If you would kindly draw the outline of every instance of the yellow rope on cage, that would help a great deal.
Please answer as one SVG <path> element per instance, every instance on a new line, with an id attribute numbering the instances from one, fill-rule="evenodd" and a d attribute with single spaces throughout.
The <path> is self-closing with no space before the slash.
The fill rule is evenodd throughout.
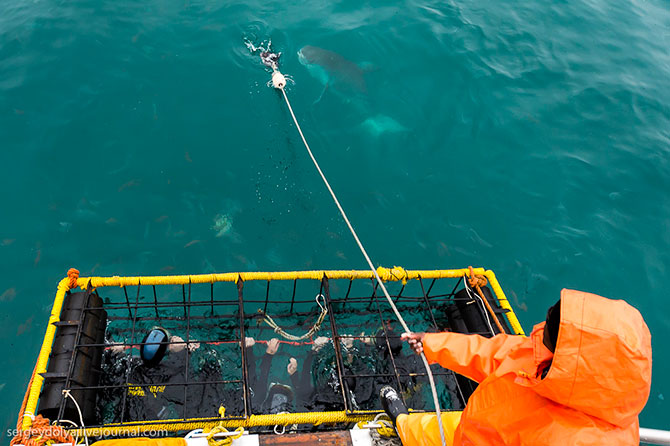
<path id="1" fill-rule="evenodd" d="M 388 268 L 378 267 L 376 271 L 382 280 L 386 282 L 391 281 L 400 281 L 404 286 L 410 278 L 410 273 L 403 268 L 398 266 L 394 266 L 393 268 Z"/>
<path id="2" fill-rule="evenodd" d="M 26 403 L 22 413 L 20 415 L 22 427 L 21 430 L 28 430 L 32 425 L 44 378 L 43 373 L 47 372 L 47 366 L 56 332 L 56 327 L 55 323 L 59 322 L 61 310 L 65 297 L 67 291 L 71 288 L 73 274 L 60 281 L 54 301 L 43 342 L 38 357 L 33 377 L 31 379 L 26 396 Z"/>
<path id="3" fill-rule="evenodd" d="M 397 435 L 396 431 L 391 422 L 386 420 L 377 420 L 372 422 L 381 425 L 378 427 L 373 427 L 377 432 L 380 436 L 387 437 L 396 437 Z M 369 422 L 367 421 L 362 421 L 356 424 L 361 429 L 370 429 Z"/>
<path id="4" fill-rule="evenodd" d="M 142 286 L 153 285 L 179 285 L 207 283 L 249 281 L 300 280 L 322 280 L 322 278 L 351 280 L 362 279 L 374 279 L 374 273 L 369 270 L 315 270 L 311 271 L 256 272 L 222 273 L 187 275 L 161 276 L 122 277 L 118 276 L 78 278 L 77 285 L 85 289 L 89 284 L 94 288 L 108 286 L 136 286 L 141 282 Z M 384 281 L 406 281 L 420 278 L 427 279 L 458 278 L 465 276 L 470 270 L 466 269 L 436 270 L 405 270 L 399 267 L 389 268 L 378 267 L 377 272 Z M 483 268 L 475 268 L 476 273 L 481 274 L 485 272 Z"/>
<path id="5" fill-rule="evenodd" d="M 217 425 L 207 429 L 203 429 L 203 433 L 208 433 L 207 441 L 210 446 L 224 446 L 232 444 L 233 440 L 242 436 L 244 432 L 244 427 L 239 427 L 235 430 L 236 434 L 224 437 L 220 440 L 216 440 L 214 437 L 218 434 L 223 433 L 230 433 L 223 425 L 223 420 L 217 424 Z M 222 419 L 225 417 L 225 406 L 220 406 L 219 410 L 219 414 Z"/>
<path id="6" fill-rule="evenodd" d="M 264 320 L 274 331 L 274 332 L 287 339 L 294 341 L 298 341 L 312 337 L 317 332 L 318 332 L 328 313 L 326 306 L 321 304 L 319 301 L 319 297 L 323 298 L 323 295 L 319 294 L 316 298 L 316 302 L 321 309 L 321 313 L 316 322 L 308 332 L 300 336 L 296 336 L 289 333 L 284 330 L 266 313 L 262 309 L 257 310 L 259 314 L 263 315 Z"/>
<path id="7" fill-rule="evenodd" d="M 89 437 L 105 435 L 122 436 L 135 436 L 158 430 L 170 432 L 187 431 L 198 429 L 211 429 L 216 426 L 220 426 L 230 429 L 235 429 L 262 426 L 305 424 L 317 425 L 322 424 L 355 423 L 362 421 L 371 421 L 377 414 L 366 414 L 348 413 L 342 410 L 332 412 L 311 412 L 276 414 L 251 415 L 248 419 L 229 419 L 217 421 L 205 421 L 208 419 L 163 420 L 159 423 L 155 423 L 150 420 L 139 422 L 132 422 L 120 424 L 109 424 L 98 427 L 82 429 L 74 428 L 68 431 L 73 435 L 83 435 L 84 430 Z"/>

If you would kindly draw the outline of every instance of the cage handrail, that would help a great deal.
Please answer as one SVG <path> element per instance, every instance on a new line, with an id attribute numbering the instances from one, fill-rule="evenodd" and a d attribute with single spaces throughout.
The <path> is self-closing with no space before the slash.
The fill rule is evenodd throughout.
<path id="1" fill-rule="evenodd" d="M 369 270 L 311 270 L 309 271 L 252 272 L 217 273 L 209 274 L 187 275 L 153 276 L 135 276 L 123 277 L 119 276 L 103 277 L 80 277 L 77 281 L 78 286 L 86 287 L 90 282 L 93 287 L 116 286 L 136 286 L 141 279 L 142 285 L 181 285 L 188 284 L 189 280 L 194 284 L 224 282 L 253 281 L 294 280 L 310 279 L 315 280 L 321 280 L 325 277 L 329 279 L 374 279 L 374 274 Z M 384 281 L 405 281 L 420 278 L 459 278 L 469 274 L 469 269 L 423 270 L 405 270 L 398 267 L 390 268 L 378 267 L 377 272 Z M 474 268 L 475 274 L 484 274 L 487 272 L 482 268 Z"/>

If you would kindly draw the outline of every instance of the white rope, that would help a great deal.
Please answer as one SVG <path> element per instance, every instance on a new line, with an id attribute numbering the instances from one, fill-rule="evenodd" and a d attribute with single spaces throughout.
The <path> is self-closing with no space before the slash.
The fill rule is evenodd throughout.
<path id="1" fill-rule="evenodd" d="M 329 183 L 312 152 L 306 140 L 294 113 L 287 95 L 284 89 L 285 83 L 284 76 L 277 70 L 273 70 L 273 83 L 282 93 L 289 110 L 303 142 L 316 168 L 332 197 L 350 231 L 375 277 L 387 300 L 406 333 L 412 333 L 400 314 L 395 304 L 389 294 L 382 280 L 378 274 L 372 262 L 359 238 Z M 439 429 L 443 446 L 447 446 L 441 417 L 441 412 L 433 375 L 424 353 L 422 352 L 421 357 L 425 366 L 431 387 Z M 274 81 L 279 78 L 279 82 Z"/>
<path id="2" fill-rule="evenodd" d="M 489 317 L 487 309 L 481 297 L 472 289 L 472 293 L 467 283 L 467 280 L 464 280 L 465 289 L 469 297 L 475 301 L 475 302 L 479 301 L 485 317 L 488 326 L 493 336 L 495 336 L 496 333 L 492 326 L 491 321 Z"/>
<path id="3" fill-rule="evenodd" d="M 60 424 L 64 423 L 68 423 L 75 427 L 75 428 L 79 429 L 80 427 L 78 424 L 70 420 L 65 419 L 61 419 L 56 421 Z M 77 433 L 76 437 L 75 435 L 75 440 L 74 445 L 78 444 L 79 440 L 79 433 Z"/>
<path id="4" fill-rule="evenodd" d="M 88 437 L 86 431 L 81 410 L 75 398 L 71 395 L 70 390 L 63 390 L 62 393 L 65 397 L 69 397 L 74 403 L 78 412 L 81 424 L 81 427 L 84 433 L 84 437 L 86 446 L 90 446 L 89 445 Z"/>

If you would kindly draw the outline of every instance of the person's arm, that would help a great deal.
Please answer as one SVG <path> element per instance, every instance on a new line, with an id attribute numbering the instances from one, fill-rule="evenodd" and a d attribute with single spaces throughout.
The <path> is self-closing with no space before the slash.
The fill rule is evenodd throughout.
<path id="1" fill-rule="evenodd" d="M 256 369 L 256 360 L 255 356 L 253 352 L 253 347 L 255 344 L 255 340 L 250 337 L 245 337 L 245 344 L 246 360 L 248 381 L 248 385 L 255 393 L 256 389 L 257 380 Z"/>
<path id="2" fill-rule="evenodd" d="M 261 360 L 260 371 L 257 377 L 256 386 L 254 389 L 256 394 L 256 401 L 260 404 L 265 400 L 268 388 L 268 381 L 272 360 L 274 355 L 277 351 L 279 346 L 279 341 L 276 337 L 268 341 L 266 351 Z"/>
<path id="3" fill-rule="evenodd" d="M 291 358 L 290 362 L 287 368 L 291 381 L 292 385 L 300 399 L 304 402 L 306 402 L 314 390 L 312 379 L 312 366 L 315 354 L 328 342 L 328 338 L 324 337 L 318 337 L 314 342 L 313 347 L 307 352 L 302 365 L 302 371 L 299 377 L 297 371 L 298 364 L 296 358 Z"/>
<path id="4" fill-rule="evenodd" d="M 303 383 L 308 383 L 311 388 L 312 376 L 312 367 L 315 351 L 310 349 L 307 354 L 304 361 L 302 370 L 302 374 L 301 378 Z"/>
<path id="5" fill-rule="evenodd" d="M 296 392 L 299 399 L 304 402 L 309 398 L 313 390 L 311 372 L 312 364 L 314 355 L 314 351 L 310 349 L 305 356 L 300 375 L 297 371 L 298 364 L 296 358 L 291 358 L 288 368 L 292 386 Z"/>
<path id="6" fill-rule="evenodd" d="M 525 338 L 520 336 L 503 334 L 499 334 L 491 338 L 486 338 L 479 335 L 472 335 L 447 332 L 443 333 L 421 333 L 403 334 L 402 338 L 408 340 L 413 349 L 419 354 L 423 350 L 429 363 L 437 363 L 444 367 L 478 382 L 482 381 L 494 372 L 510 351 L 522 344 Z"/>
<path id="7" fill-rule="evenodd" d="M 296 390 L 297 393 L 300 393 L 300 386 L 301 384 L 298 378 L 297 373 L 298 363 L 296 359 L 292 357 L 289 361 L 289 363 L 287 366 L 287 371 L 289 375 L 291 382 L 292 387 Z"/>

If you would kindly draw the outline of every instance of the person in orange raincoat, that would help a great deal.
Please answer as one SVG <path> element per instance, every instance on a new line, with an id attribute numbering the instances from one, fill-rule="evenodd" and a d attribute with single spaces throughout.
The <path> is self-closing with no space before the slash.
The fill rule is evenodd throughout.
<path id="1" fill-rule="evenodd" d="M 588 293 L 563 289 L 560 300 L 548 313 L 548 322 L 537 323 L 529 337 L 499 334 L 491 338 L 454 333 L 403 334 L 417 353 L 424 351 L 428 360 L 477 381 L 479 385 L 468 401 L 454 434 L 453 445 L 562 445 L 639 445 L 639 415 L 649 397 L 651 378 L 651 337 L 648 328 L 639 312 L 622 300 L 612 300 Z M 439 445 L 441 441 L 435 414 L 408 413 L 397 415 L 396 426 L 403 444 L 407 446 Z"/>

